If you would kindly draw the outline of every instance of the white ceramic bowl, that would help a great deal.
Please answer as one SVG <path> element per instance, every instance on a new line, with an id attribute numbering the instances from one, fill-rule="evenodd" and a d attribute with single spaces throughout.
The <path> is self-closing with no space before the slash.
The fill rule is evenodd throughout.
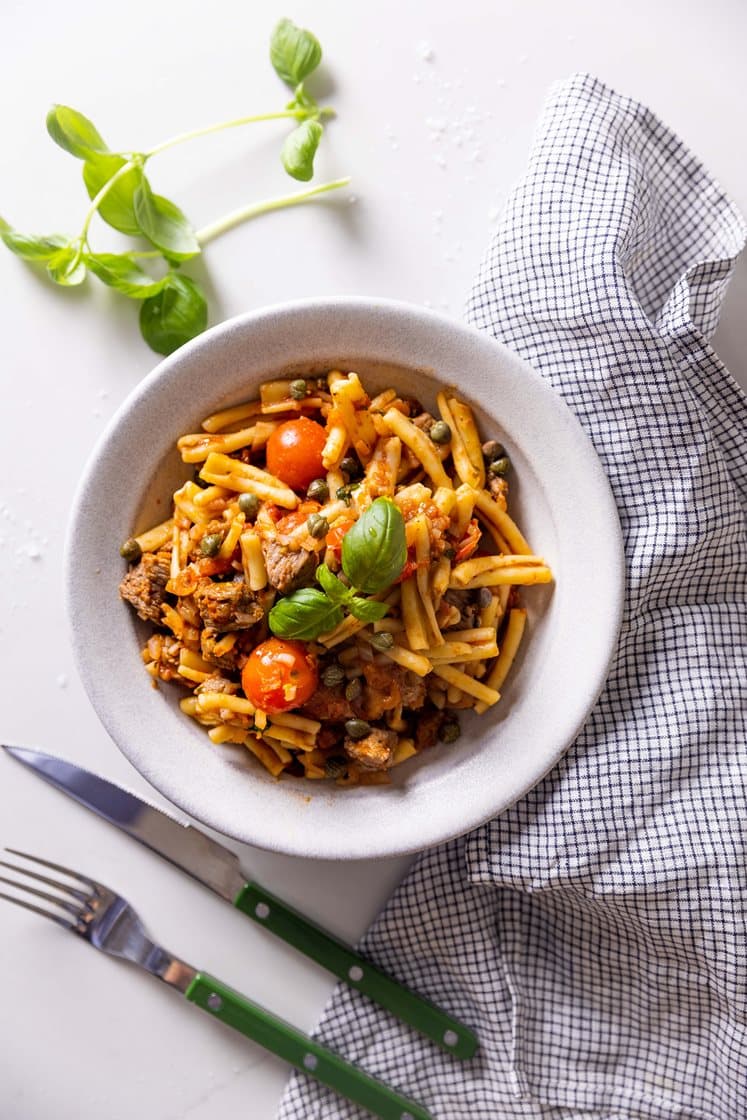
<path id="1" fill-rule="evenodd" d="M 86 690 L 108 733 L 137 770 L 168 799 L 205 824 L 238 840 L 297 856 L 341 859 L 391 856 L 417 851 L 469 831 L 511 805 L 543 777 L 574 739 L 602 688 L 618 634 L 624 583 L 620 528 L 609 485 L 589 440 L 563 402 L 524 361 L 480 332 L 418 307 L 376 299 L 345 298 L 299 302 L 266 308 L 220 324 L 160 363 L 121 406 L 95 448 L 81 481 L 69 528 L 66 568 L 67 603 L 78 665 Z M 121 541 L 167 515 L 173 490 L 189 473 L 175 450 L 176 436 L 196 429 L 203 415 L 255 395 L 260 382 L 278 374 L 325 370 L 335 366 L 356 369 L 371 392 L 393 385 L 433 407 L 438 384 L 454 385 L 475 408 L 483 437 L 500 439 L 513 462 L 511 509 L 533 548 L 553 566 L 556 585 L 527 589 L 528 632 L 498 705 L 481 718 L 470 713 L 457 744 L 440 745 L 394 771 L 392 786 L 345 789 L 299 779 L 274 780 L 240 748 L 213 747 L 202 729 L 178 710 L 181 689 L 163 684 L 155 690 L 139 656 L 147 629 L 117 594 L 124 567 L 118 551 Z"/>

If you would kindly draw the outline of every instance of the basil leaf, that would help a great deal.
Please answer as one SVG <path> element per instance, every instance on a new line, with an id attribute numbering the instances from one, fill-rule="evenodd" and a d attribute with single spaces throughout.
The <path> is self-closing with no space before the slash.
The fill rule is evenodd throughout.
<path id="1" fill-rule="evenodd" d="M 324 130 L 322 125 L 318 121 L 310 120 L 305 120 L 286 137 L 281 154 L 281 159 L 286 172 L 294 178 L 301 181 L 309 181 L 313 176 L 314 172 L 313 161 Z"/>
<path id="2" fill-rule="evenodd" d="M 154 296 L 163 290 L 169 282 L 169 275 L 155 279 L 142 269 L 130 255 L 126 254 L 89 254 L 86 258 L 86 262 L 91 271 L 104 283 L 131 298 L 144 299 Z"/>
<path id="3" fill-rule="evenodd" d="M 120 232 L 137 237 L 141 231 L 134 211 L 134 193 L 143 180 L 143 168 L 135 167 L 120 178 L 107 193 L 98 206 L 98 212 L 104 221 Z M 92 154 L 83 165 L 83 179 L 90 198 L 93 199 L 101 189 L 126 162 L 121 156 Z"/>
<path id="4" fill-rule="evenodd" d="M 378 621 L 386 615 L 389 609 L 388 604 L 356 596 L 351 598 L 348 604 L 348 608 L 351 614 L 357 619 L 364 622 L 369 622 Z"/>
<path id="5" fill-rule="evenodd" d="M 342 582 L 326 565 L 320 565 L 316 571 L 316 578 L 324 590 L 327 596 L 333 603 L 338 604 L 348 603 L 353 597 L 354 593 L 347 587 Z"/>
<path id="6" fill-rule="evenodd" d="M 392 500 L 385 498 L 377 498 L 348 531 L 343 539 L 342 550 L 342 567 L 351 584 L 362 592 L 375 593 L 389 587 L 400 575 L 407 559 L 407 553 L 404 520 L 400 511 Z"/>
<path id="7" fill-rule="evenodd" d="M 68 244 L 67 239 L 58 235 L 42 236 L 26 235 L 14 230 L 7 222 L 0 218 L 0 238 L 9 249 L 23 259 L 28 261 L 45 262 L 55 255 Z"/>
<path id="8" fill-rule="evenodd" d="M 78 250 L 72 246 L 65 246 L 47 260 L 47 271 L 52 280 L 56 283 L 63 286 L 76 286 L 83 282 L 87 273 L 86 265 L 82 257 L 78 255 Z"/>
<path id="9" fill-rule="evenodd" d="M 310 32 L 297 26 L 290 19 L 282 18 L 272 32 L 270 43 L 270 60 L 278 76 L 290 86 L 295 86 L 317 68 L 322 58 L 322 48 L 316 37 Z"/>
<path id="10" fill-rule="evenodd" d="M 49 135 L 59 146 L 78 158 L 85 160 L 97 153 L 106 153 L 109 149 L 91 121 L 78 111 L 64 105 L 54 105 L 47 114 L 46 124 Z"/>
<path id="11" fill-rule="evenodd" d="M 169 273 L 161 292 L 144 300 L 140 312 L 140 327 L 143 338 L 154 351 L 161 354 L 169 354 L 204 330 L 207 325 L 207 303 L 199 286 L 193 279 L 174 273 Z"/>
<path id="12" fill-rule="evenodd" d="M 322 634 L 330 631 L 343 620 L 343 612 L 340 606 L 335 604 L 322 592 L 313 588 L 303 588 L 279 600 L 269 612 L 268 619 L 270 630 L 279 637 L 313 640 Z"/>
<path id="13" fill-rule="evenodd" d="M 200 246 L 193 229 L 185 215 L 174 203 L 163 197 L 153 193 L 147 180 L 143 178 L 133 195 L 134 212 L 140 231 L 158 248 L 167 253 L 170 259 L 179 260 L 186 260 L 200 253 Z"/>

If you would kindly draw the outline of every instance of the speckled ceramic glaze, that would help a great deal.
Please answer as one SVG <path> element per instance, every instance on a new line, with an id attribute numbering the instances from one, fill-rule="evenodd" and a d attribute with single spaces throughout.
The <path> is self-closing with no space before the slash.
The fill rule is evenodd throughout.
<path id="1" fill-rule="evenodd" d="M 196 819 L 239 840 L 293 855 L 337 859 L 393 856 L 419 850 L 462 834 L 504 810 L 543 777 L 574 739 L 602 688 L 619 630 L 624 582 L 620 527 L 609 485 L 588 438 L 560 398 L 515 354 L 475 330 L 418 307 L 375 299 L 344 298 L 284 304 L 249 313 L 216 327 L 159 364 L 122 405 L 96 446 L 82 478 L 69 529 L 66 562 L 67 605 L 78 665 L 87 692 L 108 733 L 137 770 L 165 796 Z M 147 629 L 117 594 L 125 566 L 118 553 L 121 541 L 168 515 L 172 490 L 191 473 L 176 453 L 175 438 L 196 429 L 205 414 L 256 395 L 260 381 L 282 374 L 324 370 L 336 366 L 358 370 L 372 393 L 393 384 L 433 408 L 438 384 L 453 385 L 475 407 L 483 436 L 504 442 L 513 462 L 511 510 L 535 551 L 551 563 L 557 583 L 525 591 L 529 628 L 499 704 L 483 716 L 467 715 L 459 742 L 436 747 L 394 771 L 392 786 L 347 789 L 300 779 L 273 779 L 240 747 L 214 747 L 202 729 L 178 710 L 179 687 L 164 685 L 155 690 L 139 655 Z"/>

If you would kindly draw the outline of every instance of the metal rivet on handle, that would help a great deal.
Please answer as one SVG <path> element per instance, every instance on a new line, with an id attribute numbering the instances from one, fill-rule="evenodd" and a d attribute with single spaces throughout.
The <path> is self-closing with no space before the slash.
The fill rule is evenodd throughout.
<path id="1" fill-rule="evenodd" d="M 447 1030 L 443 1036 L 443 1041 L 446 1046 L 453 1047 L 458 1043 L 459 1039 L 457 1034 L 452 1030 Z"/>
<path id="2" fill-rule="evenodd" d="M 318 1063 L 318 1059 L 314 1054 L 308 1053 L 304 1055 L 303 1062 L 304 1067 L 309 1070 L 316 1070 Z"/>
<path id="3" fill-rule="evenodd" d="M 259 902 L 255 908 L 255 913 L 257 917 L 264 920 L 268 917 L 270 913 L 270 909 L 269 905 L 264 902 Z"/>
<path id="4" fill-rule="evenodd" d="M 211 1010 L 215 1010 L 217 1011 L 221 1009 L 223 1005 L 223 999 L 216 993 L 211 993 L 207 1000 L 207 1005 Z"/>
<path id="5" fill-rule="evenodd" d="M 349 979 L 355 982 L 359 982 L 363 977 L 363 969 L 357 965 L 352 965 L 348 971 L 348 975 Z"/>

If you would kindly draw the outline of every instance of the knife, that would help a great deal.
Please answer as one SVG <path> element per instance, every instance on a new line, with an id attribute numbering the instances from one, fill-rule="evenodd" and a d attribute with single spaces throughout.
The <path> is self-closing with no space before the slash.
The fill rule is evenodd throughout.
<path id="1" fill-rule="evenodd" d="M 457 1058 L 472 1058 L 479 1045 L 476 1035 L 463 1024 L 371 964 L 351 948 L 243 874 L 237 854 L 194 826 L 171 816 L 128 791 L 68 761 L 32 749 L 1 744 L 5 751 L 39 776 L 197 880 L 260 925 L 399 1018 Z"/>

